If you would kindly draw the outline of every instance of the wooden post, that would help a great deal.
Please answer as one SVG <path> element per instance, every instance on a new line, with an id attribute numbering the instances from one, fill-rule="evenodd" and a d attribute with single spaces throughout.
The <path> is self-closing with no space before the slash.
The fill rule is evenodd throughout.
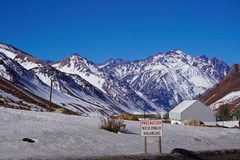
<path id="1" fill-rule="evenodd" d="M 51 79 L 50 88 L 50 92 L 49 105 L 49 111 L 51 111 L 51 107 L 52 93 L 52 89 L 53 81 L 55 80 Z"/>
<path id="2" fill-rule="evenodd" d="M 161 135 L 159 138 L 159 150 L 160 154 L 162 154 L 162 150 L 161 141 Z"/>
<path id="3" fill-rule="evenodd" d="M 147 137 L 144 137 L 144 153 L 147 154 Z"/>

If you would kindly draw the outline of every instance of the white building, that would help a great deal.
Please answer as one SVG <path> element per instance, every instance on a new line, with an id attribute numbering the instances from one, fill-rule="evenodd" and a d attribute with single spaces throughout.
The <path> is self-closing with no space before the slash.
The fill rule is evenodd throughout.
<path id="1" fill-rule="evenodd" d="M 169 118 L 170 118 L 172 122 L 181 122 L 186 119 L 193 119 L 198 120 L 204 122 L 204 124 L 209 124 L 213 125 L 216 124 L 216 119 L 215 112 L 201 102 L 197 100 L 185 100 L 169 112 Z"/>

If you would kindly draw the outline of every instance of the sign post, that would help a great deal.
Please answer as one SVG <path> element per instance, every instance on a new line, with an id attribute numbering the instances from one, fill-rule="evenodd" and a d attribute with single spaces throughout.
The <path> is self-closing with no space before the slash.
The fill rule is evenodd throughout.
<path id="1" fill-rule="evenodd" d="M 144 153 L 147 154 L 147 137 L 144 137 Z"/>
<path id="2" fill-rule="evenodd" d="M 160 155 L 162 152 L 161 141 L 161 137 L 159 137 L 159 151 Z"/>
<path id="3" fill-rule="evenodd" d="M 147 151 L 147 137 L 159 137 L 159 152 L 162 153 L 161 143 L 162 129 L 162 121 L 160 120 L 144 120 L 140 121 L 140 124 L 141 136 L 144 137 L 144 152 L 146 155 Z"/>

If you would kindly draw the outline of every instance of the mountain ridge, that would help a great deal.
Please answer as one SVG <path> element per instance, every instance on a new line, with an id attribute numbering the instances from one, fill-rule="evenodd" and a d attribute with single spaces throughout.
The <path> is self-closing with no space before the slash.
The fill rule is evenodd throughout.
<path id="1" fill-rule="evenodd" d="M 168 111 L 183 100 L 188 99 L 192 99 L 203 93 L 208 89 L 217 84 L 226 74 L 229 70 L 228 65 L 216 58 L 208 58 L 205 56 L 193 57 L 177 49 L 164 53 L 158 53 L 143 60 L 127 61 L 119 59 L 112 59 L 102 64 L 96 64 L 75 53 L 60 61 L 48 64 L 43 61 L 26 54 L 26 58 L 23 51 L 13 50 L 1 43 L 0 48 L 0 52 L 7 55 L 26 69 L 26 72 L 30 72 L 35 76 L 39 78 L 41 83 L 45 84 L 47 89 L 43 92 L 49 92 L 50 80 L 55 77 L 57 81 L 53 84 L 55 99 L 52 100 L 56 102 L 56 97 L 61 97 L 60 94 L 64 94 L 72 97 L 72 103 L 57 102 L 58 105 L 68 106 L 68 109 L 76 111 L 78 110 L 82 113 L 90 114 L 94 115 L 94 112 L 109 114 L 116 113 L 143 113 L 144 111 L 153 112 L 163 112 Z M 6 71 L 2 70 L 2 76 L 7 78 Z M 18 53 L 22 55 L 18 57 Z M 65 101 L 68 99 L 65 96 Z"/>
<path id="2" fill-rule="evenodd" d="M 229 68 L 226 64 L 221 61 L 216 61 L 216 58 L 198 57 L 190 56 L 179 50 L 173 50 L 166 53 L 158 53 L 145 59 L 141 61 L 130 61 L 119 63 L 114 63 L 114 61 L 110 61 L 105 63 L 101 65 L 101 70 L 117 79 L 119 79 L 123 81 L 137 91 L 141 92 L 143 95 L 147 93 L 147 97 L 152 97 L 150 101 L 159 100 L 156 104 L 165 104 L 169 108 L 170 108 L 179 103 L 185 99 L 190 99 L 198 95 L 203 93 L 206 89 L 210 88 L 216 84 L 228 72 Z M 219 67 L 223 70 L 219 73 L 218 67 Z M 186 84 L 185 88 L 181 86 Z M 177 85 L 178 82 L 181 85 Z M 161 101 L 161 97 L 163 97 Z M 171 96 L 174 95 L 175 97 Z"/>
<path id="3" fill-rule="evenodd" d="M 0 55 L 0 60 L 3 67 L 0 67 L 0 71 L 2 77 L 7 78 L 11 81 L 15 80 L 14 81 L 34 94 L 38 95 L 47 100 L 49 99 L 50 87 L 50 79 L 54 78 L 61 77 L 55 81 L 53 87 L 54 88 L 53 92 L 52 101 L 63 107 L 73 111 L 79 114 L 90 114 L 88 115 L 95 114 L 125 113 L 121 108 L 121 105 L 110 99 L 95 88 L 93 86 L 87 87 L 88 83 L 81 80 L 82 79 L 77 80 L 82 82 L 83 86 L 78 85 L 70 76 L 63 73 L 57 70 L 50 65 L 42 63 L 40 64 L 32 64 L 33 61 L 29 61 L 30 65 L 26 63 L 22 64 L 17 61 L 13 58 L 7 57 L 1 50 Z M 12 73 L 6 72 L 6 68 L 4 71 L 4 65 L 8 70 L 12 70 Z M 13 76 L 13 78 L 7 77 L 8 75 Z M 46 107 L 48 106 L 44 106 L 45 109 L 50 109 Z M 8 52 L 5 54 L 9 55 Z M 15 54 L 14 52 L 10 54 Z M 23 75 L 22 73 L 27 74 Z M 11 67 L 10 69 L 7 68 Z M 115 107 L 118 106 L 119 108 Z"/>

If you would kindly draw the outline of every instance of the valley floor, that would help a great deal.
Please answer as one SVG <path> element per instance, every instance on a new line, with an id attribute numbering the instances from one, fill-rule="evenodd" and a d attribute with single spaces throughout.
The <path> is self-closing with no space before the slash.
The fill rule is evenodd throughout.
<path id="1" fill-rule="evenodd" d="M 63 156 L 63 157 L 72 156 L 104 156 L 102 155 L 140 154 L 144 152 L 144 140 L 140 135 L 140 126 L 139 122 L 125 121 L 126 125 L 126 129 L 131 133 L 126 134 L 121 132 L 117 134 L 106 131 L 99 128 L 100 124 L 100 119 L 97 117 L 90 117 L 72 116 L 55 113 L 45 113 L 17 110 L 0 107 L 0 159 L 24 159 L 42 157 L 47 158 Z M 162 149 L 163 153 L 169 153 L 175 148 L 180 148 L 193 151 L 231 149 L 240 149 L 240 129 L 218 128 L 199 127 L 176 125 L 164 124 L 163 126 Z M 158 153 L 158 138 L 148 138 L 148 153 Z M 24 138 L 29 138 L 35 140 L 35 143 L 30 143 L 21 140 Z"/>

